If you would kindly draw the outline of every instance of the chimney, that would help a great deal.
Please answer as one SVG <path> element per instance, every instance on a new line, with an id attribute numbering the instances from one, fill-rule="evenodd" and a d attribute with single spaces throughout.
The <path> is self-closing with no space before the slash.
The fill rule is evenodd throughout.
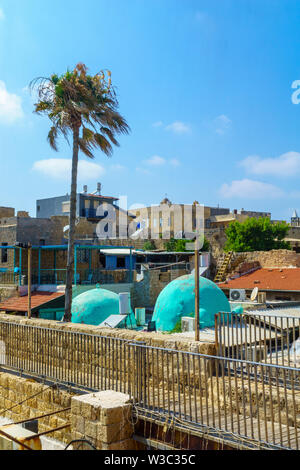
<path id="1" fill-rule="evenodd" d="M 99 181 L 97 184 L 97 191 L 100 196 L 101 194 L 101 184 Z"/>
<path id="2" fill-rule="evenodd" d="M 86 193 L 87 193 L 87 188 L 88 190 L 87 185 L 84 185 L 83 188 L 83 192 Z"/>

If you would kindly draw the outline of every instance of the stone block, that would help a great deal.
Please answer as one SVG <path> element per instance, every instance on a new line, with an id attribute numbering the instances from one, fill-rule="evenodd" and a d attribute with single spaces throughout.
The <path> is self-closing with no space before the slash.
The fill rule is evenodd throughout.
<path id="1" fill-rule="evenodd" d="M 92 405 L 89 403 L 82 402 L 81 405 L 81 416 L 85 418 L 87 420 L 91 420 L 92 412 L 91 413 Z"/>
<path id="2" fill-rule="evenodd" d="M 109 443 L 103 443 L 102 446 L 102 450 L 122 450 L 120 451 L 127 450 L 136 450 L 136 442 L 132 439 L 127 439 L 117 442 Z"/>
<path id="3" fill-rule="evenodd" d="M 77 416 L 76 419 L 76 428 L 75 426 L 76 432 L 80 432 L 83 436 L 85 433 L 85 421 L 84 417 L 80 416 Z"/>
<path id="4" fill-rule="evenodd" d="M 119 423 L 130 416 L 130 412 L 132 407 L 131 404 L 126 404 L 128 405 L 123 405 L 117 408 L 118 407 L 107 408 L 103 408 L 101 409 L 100 420 L 101 425 L 106 425 Z"/>
<path id="5" fill-rule="evenodd" d="M 98 437 L 97 435 L 98 440 L 104 443 L 109 444 L 114 442 L 121 441 L 131 438 L 133 433 L 133 424 L 126 420 L 123 420 L 119 422 L 114 424 L 104 426 L 103 424 L 98 427 Z"/>
<path id="6" fill-rule="evenodd" d="M 100 427 L 99 423 L 90 421 L 87 421 L 85 424 L 85 433 L 86 437 L 91 439 L 94 441 L 96 441 L 98 437 L 99 433 L 99 429 Z"/>

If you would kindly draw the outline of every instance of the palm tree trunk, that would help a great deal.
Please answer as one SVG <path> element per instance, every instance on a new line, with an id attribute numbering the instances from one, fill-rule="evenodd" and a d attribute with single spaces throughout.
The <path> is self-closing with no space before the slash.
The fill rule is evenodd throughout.
<path id="1" fill-rule="evenodd" d="M 71 187 L 70 204 L 69 227 L 68 245 L 67 266 L 66 279 L 65 302 L 65 311 L 63 321 L 70 322 L 71 320 L 72 292 L 72 289 L 74 273 L 74 253 L 75 231 L 76 210 L 77 190 L 77 182 L 78 162 L 79 144 L 78 146 L 79 136 L 79 127 L 74 125 L 73 132 L 73 147 L 72 168 Z"/>

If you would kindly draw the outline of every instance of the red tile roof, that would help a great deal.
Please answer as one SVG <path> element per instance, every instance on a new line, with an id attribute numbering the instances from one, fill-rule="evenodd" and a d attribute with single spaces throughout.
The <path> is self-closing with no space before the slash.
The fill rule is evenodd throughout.
<path id="1" fill-rule="evenodd" d="M 300 291 L 300 268 L 261 268 L 238 278 L 230 280 L 227 282 L 223 282 L 217 285 L 222 289 L 252 289 L 257 286 L 259 290 L 299 291 Z"/>
<path id="2" fill-rule="evenodd" d="M 11 311 L 27 312 L 28 308 L 28 295 L 20 297 L 13 297 L 6 300 L 0 304 L 0 310 Z M 58 292 L 50 292 L 38 291 L 32 293 L 31 302 L 31 309 L 35 309 L 57 298 L 64 296 L 64 293 Z"/>

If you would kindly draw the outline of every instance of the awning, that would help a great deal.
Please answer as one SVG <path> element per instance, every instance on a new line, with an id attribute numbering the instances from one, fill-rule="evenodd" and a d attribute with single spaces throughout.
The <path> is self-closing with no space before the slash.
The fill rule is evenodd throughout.
<path id="1" fill-rule="evenodd" d="M 144 252 L 142 251 L 137 250 L 133 249 L 131 250 L 128 248 L 114 248 L 110 249 L 101 249 L 99 250 L 101 254 L 107 255 L 122 256 L 130 256 L 130 250 L 132 254 L 144 254 Z"/>

